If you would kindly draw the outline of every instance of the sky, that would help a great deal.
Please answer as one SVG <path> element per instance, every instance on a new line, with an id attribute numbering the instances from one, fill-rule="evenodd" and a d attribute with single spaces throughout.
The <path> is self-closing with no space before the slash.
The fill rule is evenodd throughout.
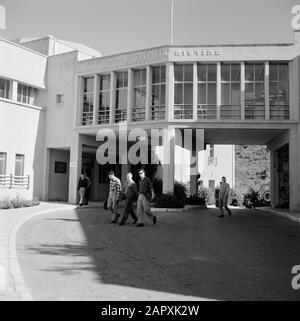
<path id="1" fill-rule="evenodd" d="M 0 30 L 0 37 L 8 40 L 12 40 L 20 37 L 36 37 L 52 35 L 59 39 L 82 43 L 95 49 L 106 55 L 170 44 L 170 8 L 171 0 L 11 0 L 0 0 L 0 4 L 6 8 L 6 30 Z M 291 25 L 292 14 L 291 10 L 294 5 L 300 4 L 300 0 L 174 0 L 174 45 L 200 45 L 223 44 L 260 43 L 293 43 L 293 31 Z"/>

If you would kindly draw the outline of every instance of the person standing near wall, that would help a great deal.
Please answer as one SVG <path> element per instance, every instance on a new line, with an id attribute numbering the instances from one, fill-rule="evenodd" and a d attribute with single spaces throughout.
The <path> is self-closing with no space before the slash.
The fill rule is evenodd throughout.
<path id="1" fill-rule="evenodd" d="M 138 224 L 135 226 L 139 227 L 143 227 L 144 226 L 143 221 L 144 212 L 147 216 L 147 217 L 153 221 L 153 224 L 156 224 L 157 220 L 156 216 L 154 216 L 151 212 L 150 203 L 151 199 L 154 199 L 154 192 L 152 184 L 150 178 L 146 177 L 144 169 L 139 170 L 140 181 L 139 182 L 139 191 L 137 203 Z"/>
<path id="2" fill-rule="evenodd" d="M 116 223 L 120 215 L 119 213 L 118 215 L 118 206 L 120 199 L 122 188 L 121 181 L 115 176 L 113 171 L 111 169 L 108 174 L 108 176 L 110 180 L 109 194 L 107 202 L 107 206 L 110 210 L 112 214 L 112 219 L 110 223 Z"/>
<path id="3" fill-rule="evenodd" d="M 91 181 L 89 177 L 88 177 L 86 173 L 85 172 L 85 177 L 87 181 L 87 185 L 85 195 L 85 205 L 89 205 L 88 204 L 90 197 L 91 185 Z"/>
<path id="4" fill-rule="evenodd" d="M 85 173 L 82 173 L 79 179 L 77 190 L 78 190 L 80 198 L 79 202 L 79 206 L 82 207 L 84 204 L 85 206 L 85 197 L 86 189 L 88 185 L 88 182 L 84 174 Z"/>
<path id="5" fill-rule="evenodd" d="M 138 191 L 136 183 L 133 181 L 132 177 L 133 177 L 132 173 L 128 172 L 126 178 L 126 183 L 124 187 L 125 201 L 125 208 L 124 210 L 122 219 L 119 225 L 124 225 L 128 219 L 129 213 L 133 219 L 133 223 L 131 224 L 136 224 L 138 220 L 133 208 L 133 202 L 137 199 L 137 195 Z"/>
<path id="6" fill-rule="evenodd" d="M 230 187 L 228 183 L 226 183 L 226 177 L 223 176 L 222 178 L 222 182 L 220 183 L 219 200 L 219 208 L 221 213 L 220 214 L 218 217 L 224 217 L 224 213 L 223 208 L 224 207 L 230 217 L 232 214 L 231 210 L 229 209 L 227 204 L 229 195 Z"/>

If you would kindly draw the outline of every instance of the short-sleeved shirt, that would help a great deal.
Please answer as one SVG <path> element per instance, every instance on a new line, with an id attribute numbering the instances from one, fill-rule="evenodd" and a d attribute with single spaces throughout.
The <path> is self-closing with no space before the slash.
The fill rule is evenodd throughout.
<path id="1" fill-rule="evenodd" d="M 228 197 L 229 193 L 229 185 L 230 184 L 226 183 L 221 182 L 220 184 L 220 188 L 219 197 L 224 197 L 226 194 Z"/>

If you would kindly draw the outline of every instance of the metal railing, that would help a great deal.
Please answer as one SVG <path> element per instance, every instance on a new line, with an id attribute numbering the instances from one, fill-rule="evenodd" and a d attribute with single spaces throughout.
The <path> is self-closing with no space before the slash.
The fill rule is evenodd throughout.
<path id="1" fill-rule="evenodd" d="M 254 106 L 245 106 L 245 119 L 265 119 L 265 106 L 263 105 L 258 105 Z"/>
<path id="2" fill-rule="evenodd" d="M 174 119 L 193 119 L 193 109 L 191 105 L 184 105 L 186 106 L 178 105 L 174 105 Z"/>
<path id="3" fill-rule="evenodd" d="M 104 108 L 98 111 L 98 124 L 104 124 L 109 123 L 109 119 L 110 113 L 109 108 Z"/>
<path id="4" fill-rule="evenodd" d="M 223 119 L 227 119 L 240 120 L 241 118 L 241 108 L 240 106 L 226 105 L 222 105 L 220 108 L 220 118 Z"/>
<path id="5" fill-rule="evenodd" d="M 132 121 L 144 121 L 145 119 L 145 107 L 132 107 L 131 112 L 132 117 Z"/>
<path id="6" fill-rule="evenodd" d="M 208 156 L 208 165 L 212 165 L 217 166 L 217 158 L 215 157 Z"/>
<path id="7" fill-rule="evenodd" d="M 121 109 L 116 109 L 115 112 L 115 122 L 118 123 L 124 121 L 126 121 L 127 117 L 127 108 L 123 108 Z"/>
<path id="8" fill-rule="evenodd" d="M 152 106 L 151 109 L 151 120 L 164 120 L 165 118 L 165 106 Z"/>
<path id="9" fill-rule="evenodd" d="M 217 108 L 216 106 L 198 105 L 197 108 L 197 118 L 198 120 L 203 119 L 216 119 L 217 117 Z"/>
<path id="10" fill-rule="evenodd" d="M 10 174 L 11 175 L 0 175 L 0 187 L 3 188 L 10 188 L 10 189 L 14 188 L 29 189 L 30 181 L 30 175 L 24 176 L 18 176 Z"/>
<path id="11" fill-rule="evenodd" d="M 283 105 L 279 106 L 274 105 L 270 105 L 270 119 L 289 119 L 290 116 L 289 105 Z"/>
<path id="12" fill-rule="evenodd" d="M 93 124 L 93 111 L 88 111 L 90 112 L 83 112 L 82 115 L 82 125 L 89 125 Z"/>

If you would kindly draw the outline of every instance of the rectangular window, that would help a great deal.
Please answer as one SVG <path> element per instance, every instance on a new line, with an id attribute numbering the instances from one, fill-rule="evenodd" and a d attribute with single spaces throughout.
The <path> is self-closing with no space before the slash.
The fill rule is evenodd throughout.
<path id="1" fill-rule="evenodd" d="M 189 64 L 179 65 L 175 63 L 174 69 L 175 81 L 174 104 L 174 119 L 193 119 L 193 65 Z"/>
<path id="2" fill-rule="evenodd" d="M 56 97 L 56 103 L 58 104 L 62 104 L 63 102 L 63 96 L 65 95 L 61 94 L 57 94 Z"/>
<path id="3" fill-rule="evenodd" d="M 36 103 L 37 93 L 37 89 L 27 85 L 20 83 L 18 83 L 17 96 L 17 101 L 26 104 L 35 105 Z"/>
<path id="4" fill-rule="evenodd" d="M 100 75 L 100 82 L 99 101 L 98 120 L 98 124 L 100 124 L 109 123 L 110 105 L 110 91 L 111 79 L 110 74 L 105 74 L 107 75 Z"/>
<path id="5" fill-rule="evenodd" d="M 6 166 L 7 158 L 7 154 L 3 152 L 0 152 L 0 185 L 5 185 L 6 181 L 6 176 L 5 178 L 6 172 Z"/>
<path id="6" fill-rule="evenodd" d="M 270 119 L 289 119 L 289 98 L 288 67 L 288 63 L 270 63 L 269 68 L 269 90 L 270 112 Z"/>
<path id="7" fill-rule="evenodd" d="M 82 126 L 83 125 L 89 125 L 93 123 L 93 108 L 94 108 L 93 104 L 94 84 L 94 77 L 85 77 L 83 81 L 84 82 L 83 103 Z"/>
<path id="8" fill-rule="evenodd" d="M 216 119 L 216 115 L 217 115 L 216 111 L 217 91 L 217 64 L 197 64 L 198 90 L 197 115 L 197 119 Z M 223 77 L 227 77 L 224 70 Z"/>
<path id="9" fill-rule="evenodd" d="M 2 98 L 9 99 L 10 97 L 10 81 L 6 79 L 0 78 L 0 98 Z"/>
<path id="10" fill-rule="evenodd" d="M 117 80 L 116 87 L 116 103 L 115 118 L 115 122 L 117 123 L 122 121 L 126 121 L 127 117 L 127 105 L 128 85 L 128 72 L 118 72 L 116 75 Z"/>
<path id="11" fill-rule="evenodd" d="M 141 121 L 145 120 L 146 95 L 146 69 L 137 69 L 139 70 L 134 70 L 134 101 L 132 109 L 132 121 Z"/>
<path id="12" fill-rule="evenodd" d="M 15 159 L 15 176 L 24 176 L 24 155 L 20 154 L 16 154 Z"/>
<path id="13" fill-rule="evenodd" d="M 263 63 L 246 63 L 245 66 L 245 119 L 265 119 L 265 102 L 264 81 L 264 77 L 265 69 Z"/>
<path id="14" fill-rule="evenodd" d="M 156 120 L 165 119 L 165 106 L 166 102 L 165 101 L 166 97 L 165 93 L 166 89 L 166 67 L 164 66 L 160 66 L 158 67 L 153 67 L 152 70 L 152 89 L 151 110 L 151 118 L 152 120 Z"/>
<path id="15" fill-rule="evenodd" d="M 221 100 L 220 115 L 221 119 L 241 119 L 241 112 L 240 89 L 240 64 L 221 64 Z"/>

